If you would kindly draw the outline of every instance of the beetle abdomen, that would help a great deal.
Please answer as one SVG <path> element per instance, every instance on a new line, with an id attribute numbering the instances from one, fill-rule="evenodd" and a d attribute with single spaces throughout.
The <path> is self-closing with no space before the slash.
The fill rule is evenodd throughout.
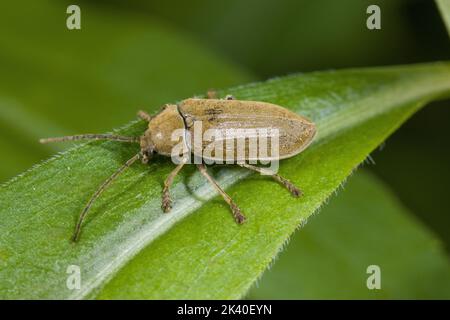
<path id="1" fill-rule="evenodd" d="M 178 106 L 180 114 L 184 117 L 187 128 L 191 137 L 191 147 L 194 154 L 200 155 L 198 150 L 202 150 L 202 157 L 211 160 L 224 160 L 232 158 L 236 161 L 251 160 L 274 160 L 287 158 L 299 153 L 310 144 L 315 134 L 315 126 L 311 121 L 284 108 L 270 103 L 251 101 L 204 99 L 188 99 L 181 102 Z M 201 133 L 204 138 L 201 142 L 201 147 L 194 148 L 195 122 L 201 123 Z M 246 141 L 240 153 L 236 148 L 240 134 Z M 212 141 L 216 145 L 223 145 L 222 152 L 217 153 L 212 150 Z M 271 148 L 276 136 L 278 140 L 278 151 L 274 154 Z M 261 152 L 264 147 L 264 138 L 267 142 L 267 153 Z M 253 142 L 254 144 L 255 137 L 258 142 L 256 155 Z M 211 136 L 211 132 L 216 134 Z"/>

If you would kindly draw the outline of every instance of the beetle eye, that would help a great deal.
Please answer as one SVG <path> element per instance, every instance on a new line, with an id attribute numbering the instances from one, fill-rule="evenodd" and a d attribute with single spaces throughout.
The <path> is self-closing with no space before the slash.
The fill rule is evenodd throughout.
<path id="1" fill-rule="evenodd" d="M 148 150 L 143 150 L 142 153 L 142 163 L 146 164 L 153 158 L 155 151 L 151 148 L 146 149 Z"/>
<path id="2" fill-rule="evenodd" d="M 225 98 L 225 100 L 234 100 L 235 99 L 234 96 L 230 95 L 227 95 Z"/>

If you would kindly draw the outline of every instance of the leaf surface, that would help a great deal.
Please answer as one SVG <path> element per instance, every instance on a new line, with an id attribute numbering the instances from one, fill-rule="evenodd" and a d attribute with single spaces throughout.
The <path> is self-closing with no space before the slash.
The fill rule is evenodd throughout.
<path id="1" fill-rule="evenodd" d="M 229 89 L 220 93 L 229 93 L 242 100 L 260 100 L 278 104 L 309 117 L 317 124 L 318 134 L 314 144 L 302 154 L 281 162 L 280 173 L 302 187 L 305 194 L 302 199 L 294 199 L 282 188 L 268 178 L 252 175 L 243 169 L 216 166 L 212 172 L 248 217 L 248 222 L 241 226 L 235 224 L 226 205 L 216 195 L 213 189 L 191 165 L 176 180 L 171 193 L 175 201 L 171 214 L 163 214 L 160 208 L 162 182 L 173 168 L 169 159 L 158 158 L 147 166 L 138 164 L 123 174 L 105 193 L 92 209 L 77 245 L 71 245 L 69 238 L 80 210 L 99 184 L 124 162 L 138 151 L 137 147 L 116 143 L 91 143 L 74 148 L 38 166 L 0 188 L 0 211 L 2 222 L 0 229 L 0 285 L 2 297 L 63 298 L 99 297 L 104 298 L 241 298 L 269 265 L 293 232 L 324 204 L 326 200 L 369 153 L 413 113 L 429 101 L 448 95 L 450 88 L 450 66 L 447 62 L 406 66 L 320 72 L 295 75 Z M 66 285 L 68 265 L 78 265 L 83 273 L 81 290 L 69 290 Z M 140 120 L 119 131 L 124 134 L 142 134 L 146 124 Z"/>

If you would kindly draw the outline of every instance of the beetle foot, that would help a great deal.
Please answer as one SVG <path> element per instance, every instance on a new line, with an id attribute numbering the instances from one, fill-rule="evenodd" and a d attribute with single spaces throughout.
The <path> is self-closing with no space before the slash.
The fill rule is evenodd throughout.
<path id="1" fill-rule="evenodd" d="M 299 197 L 303 195 L 303 192 L 298 188 L 291 182 L 289 180 L 282 177 L 278 175 L 274 176 L 286 189 L 288 189 L 291 194 L 295 197 Z"/>
<path id="2" fill-rule="evenodd" d="M 246 221 L 246 217 L 242 214 L 240 209 L 238 208 L 236 204 L 232 203 L 230 205 L 233 215 L 234 219 L 235 219 L 236 223 L 241 224 L 242 224 Z"/>
<path id="3" fill-rule="evenodd" d="M 300 189 L 295 186 L 296 185 L 291 184 L 291 187 L 287 189 L 289 189 L 289 190 L 293 196 L 298 198 L 299 197 L 303 195 L 303 193 Z"/>
<path id="4" fill-rule="evenodd" d="M 168 192 L 164 192 L 163 194 L 162 205 L 162 210 L 166 213 L 170 212 L 170 211 L 172 208 L 172 202 L 170 196 Z"/>

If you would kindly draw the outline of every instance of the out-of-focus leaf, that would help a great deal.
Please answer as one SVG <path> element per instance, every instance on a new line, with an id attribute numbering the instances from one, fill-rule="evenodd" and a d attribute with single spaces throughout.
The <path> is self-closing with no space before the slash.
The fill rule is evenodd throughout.
<path id="1" fill-rule="evenodd" d="M 0 283 L 2 297 L 81 298 L 94 296 L 110 280 L 99 298 L 241 298 L 276 255 L 293 231 L 321 206 L 328 197 L 372 150 L 415 111 L 429 101 L 450 94 L 450 66 L 447 62 L 407 66 L 322 72 L 296 75 L 226 90 L 238 99 L 269 101 L 303 114 L 317 123 L 318 135 L 314 144 L 303 154 L 282 162 L 280 172 L 302 187 L 305 193 L 303 199 L 294 199 L 284 189 L 265 179 L 245 179 L 250 173 L 241 169 L 219 167 L 215 174 L 220 184 L 229 187 L 239 181 L 228 191 L 248 217 L 248 222 L 241 226 L 235 224 L 226 205 L 221 201 L 206 202 L 217 195 L 192 165 L 185 169 L 173 186 L 174 207 L 170 214 L 163 214 L 160 208 L 161 184 L 173 167 L 168 159 L 156 159 L 147 166 L 137 165 L 123 174 L 95 205 L 83 229 L 81 240 L 75 247 L 68 242 L 75 220 L 87 198 L 112 171 L 138 151 L 137 147 L 112 142 L 87 144 L 66 152 L 11 181 L 0 189 L 0 241 L 1 255 Z M 66 268 L 72 264 L 80 266 L 83 279 L 81 289 L 73 291 L 66 287 Z M 145 123 L 140 121 L 119 131 L 124 134 L 135 135 L 143 133 Z M 188 219 L 176 224 L 188 215 Z"/>
<path id="2" fill-rule="evenodd" d="M 450 172 L 447 167 L 450 162 L 450 142 L 447 130 L 450 117 L 450 100 L 434 102 L 428 107 L 421 110 L 416 114 L 398 131 L 387 141 L 379 151 L 373 153 L 372 157 L 376 165 L 370 166 L 370 170 L 375 172 L 395 193 L 398 198 L 410 211 L 435 232 L 443 242 L 448 254 L 450 250 L 450 234 L 447 229 L 450 224 L 450 215 L 444 214 L 447 203 L 447 195 L 450 188 Z"/>
<path id="3" fill-rule="evenodd" d="M 249 299 L 411 299 L 450 298 L 450 265 L 440 242 L 404 208 L 390 191 L 372 175 L 362 171 L 353 176 L 342 192 L 316 216 L 311 218 L 308 224 L 292 238 L 287 248 L 279 257 L 273 267 L 264 274 L 258 285 L 250 290 Z M 366 285 L 368 277 L 367 268 L 372 265 L 380 266 L 381 290 L 369 290 Z"/>
<path id="4" fill-rule="evenodd" d="M 97 8 L 89 4 L 81 4 L 81 30 L 68 30 L 66 26 L 66 10 L 68 3 L 63 1 L 27 2 L 25 6 L 20 1 L 0 3 L 0 11 L 4 13 L 0 22 L 0 145 L 2 152 L 2 165 L 0 169 L 0 182 L 26 169 L 38 161 L 61 149 L 59 145 L 38 145 L 37 139 L 43 136 L 104 131 L 133 119 L 138 108 L 155 107 L 164 103 L 194 94 L 203 93 L 210 88 L 234 85 L 251 80 L 249 76 L 221 58 L 211 54 L 198 44 L 161 22 L 132 12 L 118 12 L 105 8 Z"/>
<path id="5" fill-rule="evenodd" d="M 450 1 L 448 0 L 435 0 L 437 5 L 439 9 L 443 20 L 446 26 L 447 30 L 450 36 Z"/>
<path id="6" fill-rule="evenodd" d="M 440 22 L 433 1 L 409 0 L 351 0 L 341 1 L 319 0 L 242 0 L 215 1 L 205 0 L 178 1 L 154 0 L 131 0 L 126 2 L 118 0 L 109 0 L 107 6 L 114 2 L 124 10 L 138 10 L 151 16 L 155 15 L 190 32 L 196 37 L 209 44 L 212 49 L 228 56 L 235 61 L 259 76 L 266 77 L 299 71 L 321 70 L 331 68 L 387 65 L 444 59 L 448 59 L 450 47 L 447 43 L 447 35 Z M 381 30 L 370 30 L 365 26 L 369 16 L 366 12 L 368 7 L 375 4 L 381 8 Z"/>

